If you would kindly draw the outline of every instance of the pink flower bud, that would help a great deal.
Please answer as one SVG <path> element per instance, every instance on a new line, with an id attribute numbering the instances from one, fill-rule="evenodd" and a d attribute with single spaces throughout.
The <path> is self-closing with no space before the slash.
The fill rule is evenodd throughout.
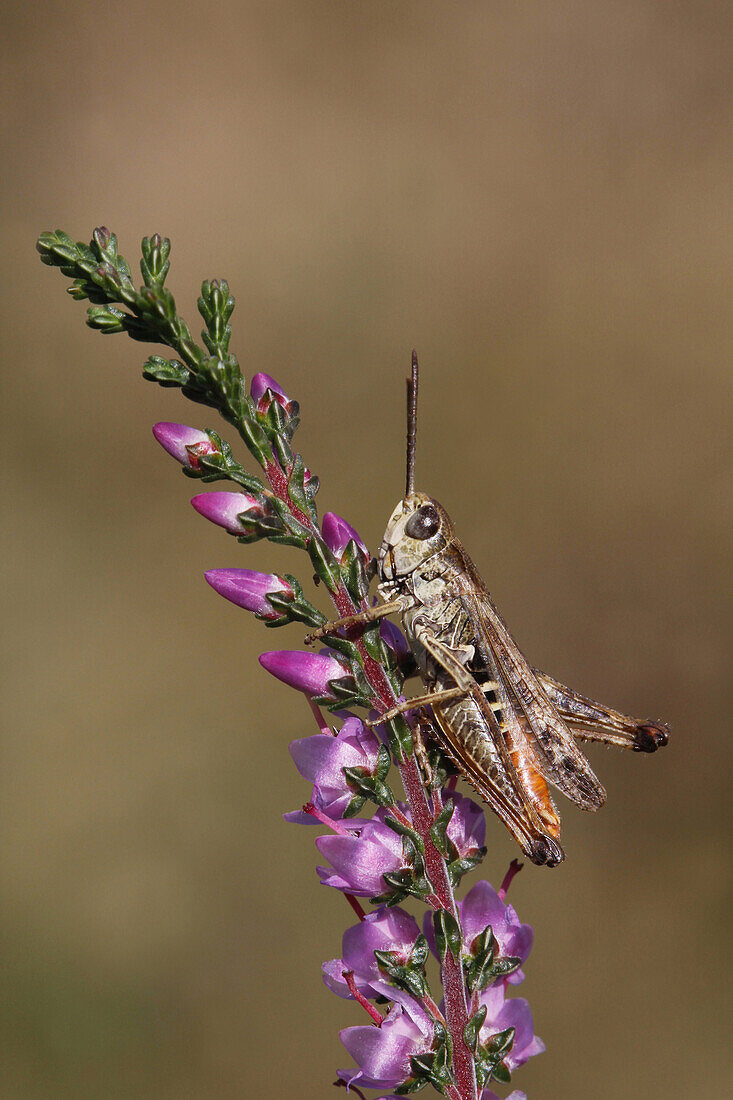
<path id="1" fill-rule="evenodd" d="M 323 517 L 321 528 L 324 541 L 337 559 L 341 559 L 348 544 L 352 539 L 356 544 L 367 562 L 370 558 L 369 552 L 355 529 L 342 518 L 334 513 L 326 512 Z"/>
<path id="2" fill-rule="evenodd" d="M 257 517 L 264 514 L 261 503 L 257 498 L 246 493 L 217 491 L 209 493 L 200 494 L 191 499 L 191 503 L 197 512 L 214 523 L 218 524 L 234 535 L 244 535 L 248 533 L 248 529 L 239 518 L 242 513 L 251 512 Z"/>
<path id="3" fill-rule="evenodd" d="M 398 627 L 385 618 L 380 621 L 380 636 L 387 646 L 392 652 L 397 664 L 402 667 L 411 660 L 412 654 L 408 643 L 404 635 Z"/>
<path id="4" fill-rule="evenodd" d="M 260 664 L 279 680 L 311 696 L 331 695 L 329 681 L 343 678 L 349 675 L 349 669 L 329 653 L 314 653 L 303 651 L 272 651 L 261 654 L 259 658 Z"/>
<path id="5" fill-rule="evenodd" d="M 292 587 L 282 578 L 274 574 L 266 574 L 245 569 L 223 569 L 206 571 L 205 579 L 215 591 L 238 606 L 255 613 L 265 618 L 273 620 L 279 618 L 279 613 L 266 598 L 269 593 L 284 593 L 291 598 L 294 594 Z"/>
<path id="6" fill-rule="evenodd" d="M 161 422 L 154 425 L 152 430 L 156 439 L 164 449 L 182 465 L 192 469 L 200 469 L 199 456 L 216 453 L 218 449 L 205 433 L 189 426 L 173 423 Z"/>
<path id="7" fill-rule="evenodd" d="M 287 412 L 291 412 L 294 403 L 271 376 L 261 372 L 254 375 L 251 384 L 251 396 L 259 412 L 266 412 L 272 400 L 277 401 Z"/>

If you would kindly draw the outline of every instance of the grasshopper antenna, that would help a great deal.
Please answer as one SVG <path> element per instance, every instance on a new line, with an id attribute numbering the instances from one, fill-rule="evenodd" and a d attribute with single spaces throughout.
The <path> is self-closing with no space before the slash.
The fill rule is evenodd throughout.
<path id="1" fill-rule="evenodd" d="M 416 440 L 417 422 L 418 378 L 418 360 L 416 350 L 412 350 L 411 377 L 407 379 L 407 441 L 406 464 L 406 498 L 414 492 L 414 475 Z"/>

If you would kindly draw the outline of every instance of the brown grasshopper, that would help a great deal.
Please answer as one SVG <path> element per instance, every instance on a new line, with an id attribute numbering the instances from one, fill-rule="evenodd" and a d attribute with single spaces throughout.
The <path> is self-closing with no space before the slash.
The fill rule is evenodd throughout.
<path id="1" fill-rule="evenodd" d="M 405 495 L 390 517 L 378 556 L 379 594 L 384 603 L 350 617 L 330 622 L 308 638 L 309 642 L 338 630 L 398 612 L 426 692 L 381 714 L 378 723 L 403 712 L 429 706 L 436 721 L 432 728 L 442 750 L 509 829 L 528 858 L 538 865 L 556 866 L 565 857 L 559 841 L 561 823 L 548 787 L 548 782 L 583 809 L 595 811 L 603 805 L 607 794 L 575 741 L 595 741 L 649 753 L 668 743 L 668 726 L 623 715 L 568 688 L 528 664 L 499 613 L 481 577 L 454 532 L 451 519 L 438 501 L 413 489 L 417 414 L 418 364 L 413 351 L 412 374 L 408 382 L 407 474 Z"/>

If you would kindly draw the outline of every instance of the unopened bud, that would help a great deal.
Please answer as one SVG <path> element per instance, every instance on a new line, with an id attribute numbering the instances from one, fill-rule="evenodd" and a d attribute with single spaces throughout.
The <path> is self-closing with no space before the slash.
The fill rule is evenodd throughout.
<path id="1" fill-rule="evenodd" d="M 322 532 L 323 540 L 337 559 L 340 561 L 349 542 L 354 541 L 367 562 L 370 560 L 370 555 L 358 532 L 342 518 L 336 514 L 328 512 L 324 514 L 322 522 Z"/>
<path id="2" fill-rule="evenodd" d="M 254 520 L 265 514 L 261 502 L 255 497 L 243 492 L 235 492 L 215 491 L 215 492 L 200 494 L 192 498 L 191 503 L 198 513 L 227 530 L 231 534 L 241 536 L 249 534 L 249 529 L 240 517 L 244 513 L 251 513 Z"/>
<path id="3" fill-rule="evenodd" d="M 262 617 L 274 620 L 281 616 L 267 599 L 268 594 L 280 594 L 285 598 L 292 598 L 294 594 L 292 587 L 287 581 L 275 574 L 267 574 L 245 569 L 221 569 L 205 572 L 205 578 L 214 590 L 233 603 Z"/>
<path id="4" fill-rule="evenodd" d="M 156 439 L 167 452 L 185 467 L 196 470 L 200 468 L 199 458 L 203 455 L 217 453 L 218 449 L 205 433 L 197 429 L 181 424 L 161 422 L 154 425 L 152 430 Z"/>

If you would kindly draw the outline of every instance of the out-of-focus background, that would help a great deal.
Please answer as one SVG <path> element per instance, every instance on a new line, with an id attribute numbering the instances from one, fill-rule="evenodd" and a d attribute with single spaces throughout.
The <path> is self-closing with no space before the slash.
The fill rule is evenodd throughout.
<path id="1" fill-rule="evenodd" d="M 158 419 L 217 426 L 210 413 L 139 378 L 148 348 L 90 332 L 61 275 L 39 264 L 34 237 L 55 226 L 86 240 L 97 223 L 113 227 L 132 262 L 142 236 L 157 230 L 173 238 L 171 288 L 193 324 L 199 280 L 223 275 L 237 296 L 233 346 L 247 373 L 270 372 L 303 406 L 298 446 L 322 482 L 319 508 L 343 513 L 375 548 L 403 483 L 403 379 L 415 344 L 423 370 L 417 483 L 442 501 L 530 660 L 600 700 L 672 723 L 672 744 L 655 758 L 590 750 L 610 795 L 597 817 L 563 805 L 566 864 L 554 872 L 527 867 L 512 886 L 512 902 L 537 933 L 523 988 L 549 1051 L 515 1076 L 532 1098 L 707 1097 L 726 1093 L 729 1028 L 723 1024 L 730 718 L 731 386 L 731 5 L 707 0 L 419 3 L 415 2 L 51 3 L 3 5 L 3 182 L 4 680 L 1 1095 L 4 1099 L 329 1097 L 336 1066 L 349 1065 L 337 1029 L 362 1021 L 358 1007 L 336 999 L 320 984 L 320 960 L 337 955 L 350 912 L 340 896 L 317 885 L 313 832 L 281 821 L 309 792 L 288 758 L 288 742 L 313 730 L 307 705 L 260 670 L 258 652 L 301 645 L 299 629 L 271 634 L 204 584 L 205 568 L 239 566 L 310 573 L 294 554 L 266 545 L 244 548 L 195 514 L 187 501 L 197 490 L 155 444 L 149 428 Z M 485 874 L 498 883 L 515 849 L 492 818 Z"/>

